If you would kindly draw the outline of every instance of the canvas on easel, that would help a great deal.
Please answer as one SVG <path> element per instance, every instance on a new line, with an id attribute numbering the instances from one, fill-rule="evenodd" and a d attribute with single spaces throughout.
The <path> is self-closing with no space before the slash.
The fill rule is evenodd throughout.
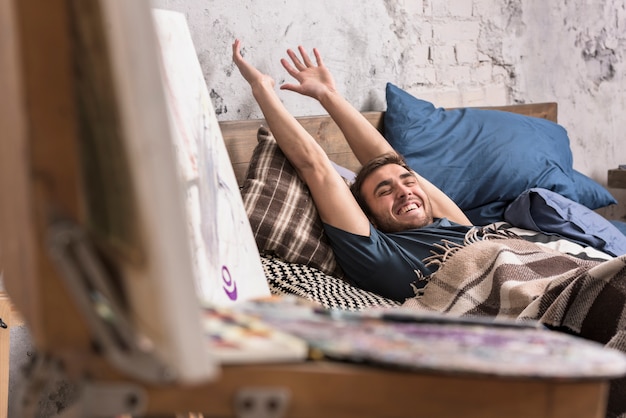
<path id="1" fill-rule="evenodd" d="M 185 196 L 187 220 L 192 246 L 193 266 L 200 297 L 204 303 L 221 305 L 268 296 L 270 292 L 262 267 L 259 254 L 242 200 L 237 181 L 227 152 L 206 83 L 184 15 L 176 12 L 157 9 L 153 11 L 156 29 L 162 60 L 164 85 L 176 154 Z"/>
<path id="2" fill-rule="evenodd" d="M 163 379 L 191 383 L 213 378 L 223 358 L 207 331 L 207 306 L 224 305 L 266 296 L 270 294 L 233 171 L 184 18 L 181 14 L 153 12 L 145 3 L 116 0 L 93 3 L 75 2 L 75 14 L 80 15 L 78 31 L 81 35 L 76 65 L 80 80 L 78 91 L 81 113 L 81 158 L 84 174 L 88 234 L 61 224 L 55 231 L 56 243 L 73 242 L 72 246 L 58 245 L 54 252 L 75 295 L 92 319 L 90 324 L 119 368 L 127 369 L 141 379 L 156 380 Z M 269 345 L 274 334 L 277 338 L 273 358 L 302 359 L 306 352 L 305 344 L 293 338 L 286 345 L 279 342 L 288 340 L 268 331 L 266 340 Z M 134 348 L 130 357 L 115 349 L 115 337 L 121 337 Z M 90 286 L 96 289 L 97 301 L 85 296 Z M 76 259 L 67 259 L 73 253 L 83 254 Z M 100 254 L 106 262 L 98 268 Z M 90 281 L 84 288 L 81 277 Z"/>
<path id="3" fill-rule="evenodd" d="M 99 257 L 91 255 L 88 247 L 91 242 L 105 258 L 110 269 L 96 268 L 82 276 L 94 276 L 93 271 L 101 275 L 97 302 L 84 297 L 87 311 L 96 313 L 91 326 L 103 324 L 103 331 L 121 335 L 122 327 L 130 337 L 127 342 L 139 346 L 135 352 L 152 354 L 169 372 L 165 378 L 183 382 L 200 382 L 214 377 L 218 370 L 217 362 L 210 355 L 203 332 L 201 304 L 195 287 L 183 196 L 175 157 L 167 104 L 160 67 L 161 60 L 151 10 L 146 2 L 113 1 L 74 2 L 74 13 L 77 17 L 77 42 L 76 66 L 80 82 L 77 91 L 81 112 L 81 156 L 87 212 L 86 227 L 89 236 L 84 239 L 78 233 L 77 247 L 87 254 L 82 260 L 67 260 L 62 249 L 58 251 L 61 265 L 66 267 L 64 273 L 75 278 L 74 286 L 82 283 L 75 267 L 80 264 L 96 265 Z M 111 347 L 110 359 L 121 360 L 120 368 L 135 368 L 142 378 L 148 375 L 147 369 L 124 357 L 124 352 Z M 81 289 L 75 290 L 76 297 L 81 298 Z"/>

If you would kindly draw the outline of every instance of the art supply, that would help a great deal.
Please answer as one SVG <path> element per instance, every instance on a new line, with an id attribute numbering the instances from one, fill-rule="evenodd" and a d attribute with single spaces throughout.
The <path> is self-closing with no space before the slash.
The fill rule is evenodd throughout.
<path id="1" fill-rule="evenodd" d="M 237 307 L 278 329 L 307 341 L 311 349 L 327 358 L 344 361 L 375 364 L 399 369 L 521 377 L 595 378 L 599 376 L 616 377 L 626 372 L 626 357 L 620 352 L 607 349 L 596 343 L 544 328 L 536 322 L 518 323 L 512 320 L 473 317 L 461 318 L 442 314 L 395 308 L 373 309 L 360 312 L 329 310 L 292 299 L 287 298 L 246 303 Z"/>

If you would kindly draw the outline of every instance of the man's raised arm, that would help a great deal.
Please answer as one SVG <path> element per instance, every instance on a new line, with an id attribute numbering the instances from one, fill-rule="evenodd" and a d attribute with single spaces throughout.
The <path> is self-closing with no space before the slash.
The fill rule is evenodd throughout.
<path id="1" fill-rule="evenodd" d="M 280 89 L 290 90 L 313 98 L 319 101 L 341 130 L 354 154 L 362 165 L 385 153 L 395 151 L 379 131 L 355 108 L 337 91 L 334 80 L 329 70 L 324 64 L 319 52 L 315 47 L 313 51 L 317 66 L 312 62 L 303 47 L 299 45 L 298 49 L 302 58 L 301 60 L 292 49 L 286 52 L 292 60 L 293 65 L 286 59 L 281 60 L 282 65 L 300 84 L 283 84 Z M 432 204 L 433 215 L 438 218 L 445 218 L 463 225 L 471 225 L 470 221 L 458 206 L 442 191 L 422 176 L 416 173 L 423 189 L 428 194 Z"/>
<path id="2" fill-rule="evenodd" d="M 368 236 L 370 232 L 370 226 L 369 221 L 361 209 L 343 180 L 332 165 L 325 152 L 315 140 L 287 110 L 276 94 L 274 87 L 274 80 L 251 65 L 243 58 L 240 49 L 240 41 L 236 39 L 233 45 L 233 60 L 242 75 L 251 86 L 252 92 L 279 147 L 294 167 L 303 181 L 307 184 L 322 221 L 336 227 L 355 234 Z"/>

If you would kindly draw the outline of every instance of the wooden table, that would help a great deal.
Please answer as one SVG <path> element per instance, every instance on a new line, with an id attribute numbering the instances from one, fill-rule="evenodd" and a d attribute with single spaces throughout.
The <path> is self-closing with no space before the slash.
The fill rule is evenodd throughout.
<path id="1" fill-rule="evenodd" d="M 224 367 L 219 381 L 195 387 L 148 388 L 150 399 L 148 412 L 158 416 L 167 416 L 173 405 L 185 405 L 191 411 L 203 411 L 204 418 L 245 416 L 235 401 L 243 388 L 284 388 L 290 393 L 290 400 L 285 412 L 285 417 L 400 417 L 421 416 L 425 417 L 508 418 L 546 417 L 555 418 L 577 417 L 600 418 L 605 417 L 605 405 L 609 382 L 593 381 L 567 381 L 555 379 L 516 379 L 494 378 L 465 375 L 447 375 L 432 373 L 413 373 L 330 362 L 315 362 L 298 365 L 258 365 Z"/>

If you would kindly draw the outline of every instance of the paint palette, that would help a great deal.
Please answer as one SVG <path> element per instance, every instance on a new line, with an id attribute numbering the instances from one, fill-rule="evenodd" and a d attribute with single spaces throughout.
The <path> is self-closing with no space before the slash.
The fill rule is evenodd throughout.
<path id="1" fill-rule="evenodd" d="M 596 343 L 542 328 L 536 323 L 516 323 L 512 321 L 498 321 L 485 318 L 460 318 L 430 313 L 409 312 L 394 308 L 359 312 L 327 310 L 291 302 L 286 300 L 245 303 L 243 308 L 272 326 L 307 341 L 313 351 L 330 359 L 382 365 L 403 369 L 504 376 L 584 379 L 611 378 L 626 375 L 626 357 L 623 353 L 608 349 Z"/>
<path id="2" fill-rule="evenodd" d="M 231 307 L 205 307 L 203 311 L 203 316 L 202 320 L 206 339 L 211 355 L 217 359 L 221 364 L 235 364 L 250 363 L 287 362 L 306 359 L 308 352 L 308 344 L 300 338 L 282 331 L 261 320 L 256 316 L 245 313 Z"/>

